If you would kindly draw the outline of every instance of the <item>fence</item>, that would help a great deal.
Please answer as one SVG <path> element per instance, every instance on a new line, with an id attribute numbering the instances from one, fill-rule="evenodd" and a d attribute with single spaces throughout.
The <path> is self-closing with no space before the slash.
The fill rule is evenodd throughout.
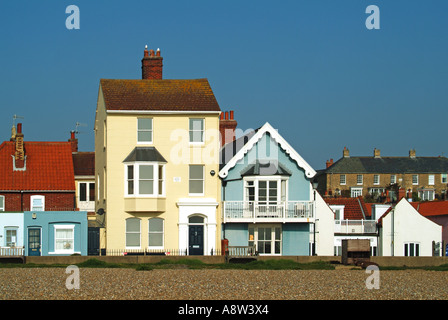
<path id="1" fill-rule="evenodd" d="M 103 252 L 107 256 L 136 256 L 134 255 L 143 256 L 185 256 L 189 255 L 188 249 L 152 249 L 148 250 L 140 249 L 107 249 Z M 211 249 L 211 251 L 207 253 L 204 252 L 203 256 L 218 256 L 222 254 L 221 249 Z"/>
<path id="2" fill-rule="evenodd" d="M 24 254 L 24 248 L 22 247 L 0 247 L 0 256 L 23 256 Z"/>

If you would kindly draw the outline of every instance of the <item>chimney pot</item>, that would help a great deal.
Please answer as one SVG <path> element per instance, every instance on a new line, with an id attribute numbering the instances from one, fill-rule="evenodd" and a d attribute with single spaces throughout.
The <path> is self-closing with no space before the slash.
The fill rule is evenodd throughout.
<path id="1" fill-rule="evenodd" d="M 232 111 L 234 110 L 230 111 L 230 119 L 233 120 L 234 118 L 234 111 Z"/>
<path id="2" fill-rule="evenodd" d="M 225 113 L 225 119 L 228 120 L 229 120 L 229 114 L 227 110 Z"/>
<path id="3" fill-rule="evenodd" d="M 145 47 L 144 56 L 141 62 L 142 62 L 142 79 L 162 79 L 163 63 L 163 57 L 160 56 L 160 49 L 157 50 L 157 56 L 153 49 L 149 50 Z"/>
<path id="4" fill-rule="evenodd" d="M 18 123 L 17 126 L 17 133 L 22 133 L 22 123 Z"/>

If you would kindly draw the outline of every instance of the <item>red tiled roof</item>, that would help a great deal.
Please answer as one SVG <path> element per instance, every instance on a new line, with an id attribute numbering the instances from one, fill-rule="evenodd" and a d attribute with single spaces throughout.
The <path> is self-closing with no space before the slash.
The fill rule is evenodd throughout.
<path id="1" fill-rule="evenodd" d="M 334 205 L 344 205 L 344 219 L 351 220 L 362 220 L 371 216 L 371 212 L 368 210 L 362 197 L 358 197 L 356 198 L 326 198 L 325 201 L 329 206 Z"/>
<path id="2" fill-rule="evenodd" d="M 422 215 L 426 217 L 431 216 L 444 215 L 448 215 L 448 201 L 428 201 L 426 202 L 411 202 L 411 205 Z"/>
<path id="3" fill-rule="evenodd" d="M 93 152 L 78 152 L 73 154 L 74 173 L 77 177 L 78 175 L 85 176 L 94 176 L 95 174 L 95 153 Z"/>
<path id="4" fill-rule="evenodd" d="M 5 141 L 0 146 L 0 190 L 7 191 L 21 190 L 26 191 L 75 191 L 74 176 L 74 171 L 71 146 L 70 142 L 24 142 L 24 147 L 26 159 L 26 170 L 14 170 L 13 158 L 15 147 L 15 143 L 10 141 Z"/>
<path id="5" fill-rule="evenodd" d="M 107 110 L 168 111 L 220 111 L 220 108 L 207 79 L 191 79 L 181 80 L 161 79 L 151 80 L 147 79 L 137 80 L 101 79 L 100 82 Z"/>

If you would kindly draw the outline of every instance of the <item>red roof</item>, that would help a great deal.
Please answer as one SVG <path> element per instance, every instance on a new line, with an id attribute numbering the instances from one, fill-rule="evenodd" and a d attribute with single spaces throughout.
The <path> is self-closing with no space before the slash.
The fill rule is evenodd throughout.
<path id="1" fill-rule="evenodd" d="M 25 158 L 25 170 L 14 170 L 13 157 L 15 149 L 15 143 L 10 141 L 5 141 L 0 146 L 0 191 L 17 191 L 21 190 L 26 191 L 75 191 L 74 175 L 74 171 L 71 146 L 71 142 L 24 142 Z"/>
<path id="2" fill-rule="evenodd" d="M 431 216 L 444 215 L 448 215 L 448 201 L 429 201 L 427 202 L 412 202 L 411 205 L 422 215 L 426 217 Z"/>
<path id="3" fill-rule="evenodd" d="M 349 220 L 362 220 L 371 216 L 371 212 L 368 210 L 362 197 L 362 196 L 354 198 L 326 198 L 325 201 L 329 206 L 334 205 L 344 205 L 344 219 Z"/>

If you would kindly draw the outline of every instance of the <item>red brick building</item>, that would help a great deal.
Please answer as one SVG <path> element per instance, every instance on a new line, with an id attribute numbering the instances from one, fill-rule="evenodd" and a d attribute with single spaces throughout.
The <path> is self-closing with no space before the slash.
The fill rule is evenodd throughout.
<path id="1" fill-rule="evenodd" d="M 67 211 L 76 209 L 74 170 L 72 154 L 73 141 L 61 142 L 33 142 L 25 141 L 22 131 L 22 126 L 19 122 L 16 133 L 13 126 L 11 140 L 3 142 L 0 146 L 0 211 L 19 212 L 36 210 L 47 211 Z"/>

